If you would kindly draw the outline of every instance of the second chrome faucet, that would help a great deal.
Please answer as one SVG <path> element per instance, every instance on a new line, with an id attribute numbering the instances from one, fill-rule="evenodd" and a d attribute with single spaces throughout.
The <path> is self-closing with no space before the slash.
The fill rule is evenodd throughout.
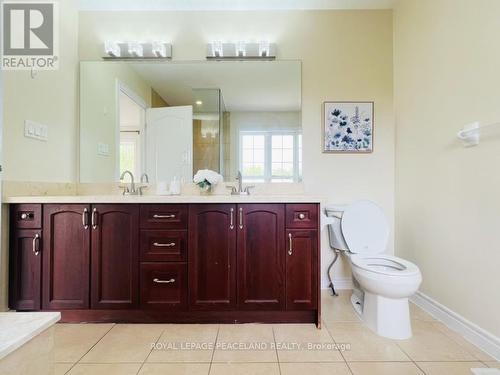
<path id="1" fill-rule="evenodd" d="M 231 189 L 231 195 L 250 195 L 250 189 L 255 188 L 255 186 L 251 185 L 247 186 L 243 189 L 243 181 L 242 175 L 240 171 L 238 171 L 237 178 L 236 178 L 238 182 L 238 189 L 234 186 L 227 186 L 228 189 Z"/>

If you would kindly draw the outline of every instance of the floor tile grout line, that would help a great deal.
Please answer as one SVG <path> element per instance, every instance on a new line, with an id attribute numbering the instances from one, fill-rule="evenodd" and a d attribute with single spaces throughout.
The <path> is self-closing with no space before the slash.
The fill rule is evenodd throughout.
<path id="1" fill-rule="evenodd" d="M 154 348 L 153 346 L 150 351 L 144 360 L 141 364 L 136 374 L 137 375 L 139 374 L 144 365 L 147 361 L 147 360 L 151 354 Z M 161 331 L 160 335 L 158 337 L 155 341 L 155 345 L 157 344 L 163 335 L 167 328 L 167 326 L 165 326 Z"/>
<path id="2" fill-rule="evenodd" d="M 444 335 L 451 340 L 466 352 L 478 361 L 483 361 L 480 358 L 470 351 L 456 339 L 452 336 L 454 335 L 449 335 L 444 332 L 441 332 L 438 328 L 438 331 L 442 333 Z M 480 348 L 470 342 L 464 337 L 461 336 L 461 335 L 447 327 L 444 323 L 438 320 L 435 321 L 430 323 L 433 325 L 437 323 L 444 325 L 446 329 L 450 330 L 450 331 L 459 335 L 462 340 L 463 340 L 481 352 L 484 353 Z"/>
<path id="3" fill-rule="evenodd" d="M 73 366 L 70 370 L 77 364 L 82 362 L 80 361 L 105 337 L 116 325 L 116 323 L 112 323 L 112 326 L 95 342 L 79 359 L 75 362 Z"/>
<path id="4" fill-rule="evenodd" d="M 323 321 L 323 325 L 324 325 L 326 330 L 328 333 L 328 334 L 334 343 L 336 346 L 337 344 L 337 342 L 333 336 L 333 335 L 329 328 L 328 329 L 328 324 L 325 324 L 327 323 Z M 341 350 L 338 350 L 341 356 L 349 371 L 352 375 L 354 374 L 346 359 Z"/>
<path id="5" fill-rule="evenodd" d="M 281 368 L 280 360 L 277 347 L 276 337 L 274 327 L 274 325 L 271 325 L 271 328 L 273 335 L 274 344 L 275 348 L 276 358 L 278 366 L 279 374 L 282 375 Z"/>
<path id="6" fill-rule="evenodd" d="M 208 374 L 206 375 L 210 375 L 213 362 L 214 357 L 217 344 L 220 330 L 221 325 L 219 324 L 217 328 L 217 331 L 214 343 L 214 347 L 212 351 L 212 354 L 209 366 Z"/>
<path id="7" fill-rule="evenodd" d="M 112 325 L 96 342 L 75 362 L 71 364 L 71 367 L 63 374 L 68 374 L 77 364 L 81 363 L 80 361 L 101 341 L 104 337 L 105 336 L 113 329 L 116 324 L 114 323 L 112 323 Z"/>

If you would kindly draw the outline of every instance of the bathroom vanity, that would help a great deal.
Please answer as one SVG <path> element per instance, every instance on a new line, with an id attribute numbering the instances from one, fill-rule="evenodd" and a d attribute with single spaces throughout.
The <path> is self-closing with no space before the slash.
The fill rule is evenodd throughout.
<path id="1" fill-rule="evenodd" d="M 193 323 L 290 322 L 313 322 L 320 325 L 319 272 L 319 201 L 309 200 L 305 197 L 292 198 L 252 197 L 154 197 L 19 197 L 10 199 L 10 308 L 21 311 L 61 311 L 63 322 L 189 322 Z"/>

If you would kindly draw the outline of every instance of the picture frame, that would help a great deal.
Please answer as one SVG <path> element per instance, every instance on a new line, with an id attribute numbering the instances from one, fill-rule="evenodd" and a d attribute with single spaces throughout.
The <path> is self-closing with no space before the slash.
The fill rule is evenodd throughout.
<path id="1" fill-rule="evenodd" d="M 326 101 L 323 103 L 322 124 L 322 153 L 373 153 L 374 127 L 374 101 Z"/>

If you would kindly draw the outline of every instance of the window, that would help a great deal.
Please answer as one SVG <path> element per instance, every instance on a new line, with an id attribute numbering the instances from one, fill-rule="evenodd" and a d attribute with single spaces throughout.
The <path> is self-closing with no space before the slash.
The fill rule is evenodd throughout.
<path id="1" fill-rule="evenodd" d="M 302 137 L 300 133 L 296 132 L 240 132 L 240 139 L 241 148 L 240 157 L 240 168 L 245 182 L 296 182 L 301 181 L 302 159 L 301 153 L 302 145 Z"/>
<path id="2" fill-rule="evenodd" d="M 242 135 L 242 156 L 241 171 L 245 179 L 257 182 L 264 182 L 265 178 L 265 135 L 257 134 L 259 135 Z"/>

